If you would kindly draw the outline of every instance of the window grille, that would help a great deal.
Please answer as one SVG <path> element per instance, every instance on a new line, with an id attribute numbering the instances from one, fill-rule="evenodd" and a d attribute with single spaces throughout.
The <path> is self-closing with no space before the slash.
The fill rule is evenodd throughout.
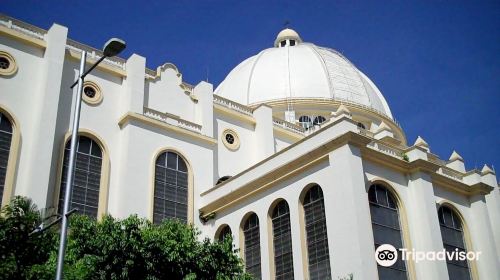
<path id="1" fill-rule="evenodd" d="M 275 206 L 272 216 L 273 236 L 274 251 L 275 273 L 275 279 L 281 279 L 285 280 L 290 279 L 294 279 L 293 266 L 293 258 L 291 234 L 290 219 L 290 212 L 289 207 L 286 201 L 283 200 Z"/>
<path id="2" fill-rule="evenodd" d="M 244 243 L 245 247 L 244 251 L 245 255 L 245 261 L 246 271 L 250 274 L 256 279 L 261 279 L 261 259 L 260 244 L 259 221 L 257 216 L 254 212 L 247 219 L 244 225 L 243 231 L 244 235 Z"/>
<path id="3" fill-rule="evenodd" d="M 3 192 L 4 194 L 6 176 L 7 168 L 9 157 L 11 147 L 12 137 L 12 131 L 13 133 L 12 125 L 8 118 L 0 112 L 0 205 L 3 198 Z"/>
<path id="4" fill-rule="evenodd" d="M 403 248 L 401 229 L 400 224 L 398 207 L 395 199 L 391 193 L 382 185 L 372 185 L 368 191 L 370 209 L 375 249 L 384 244 L 390 244 L 397 249 Z M 398 259 L 395 264 L 389 267 L 385 267 L 378 265 L 378 273 L 380 279 L 386 279 L 390 280 L 395 279 L 407 279 L 407 273 L 406 264 L 402 259 L 400 252 L 398 255 Z"/>
<path id="5" fill-rule="evenodd" d="M 308 190 L 305 196 L 303 206 L 304 208 L 308 255 L 309 274 L 310 280 L 331 279 L 331 275 L 329 255 L 328 241 L 325 212 L 323 193 L 321 187 L 317 185 Z"/>
<path id="6" fill-rule="evenodd" d="M 153 222 L 157 224 L 166 219 L 178 219 L 184 222 L 187 222 L 188 205 L 188 172 L 186 163 L 179 155 L 173 152 L 164 152 L 158 156 L 155 166 L 155 179 L 153 217 Z"/>
<path id="7" fill-rule="evenodd" d="M 231 237 L 232 239 L 232 233 L 231 229 L 228 225 L 224 225 L 222 229 L 220 231 L 218 235 L 217 240 L 221 242 L 225 240 L 226 238 Z"/>
<path id="8" fill-rule="evenodd" d="M 445 206 L 441 206 L 438 211 L 438 215 L 444 249 L 448 252 L 467 252 L 464 240 L 463 229 L 461 221 L 456 213 L 450 208 Z M 469 266 L 467 260 L 462 261 L 456 260 L 447 260 L 448 275 L 450 279 L 465 280 L 469 280 L 471 279 Z"/>
<path id="9" fill-rule="evenodd" d="M 96 142 L 89 138 L 84 136 L 78 136 L 73 185 L 70 201 L 70 210 L 78 207 L 78 213 L 90 216 L 96 218 L 98 210 L 99 197 L 102 165 L 102 152 L 100 147 Z M 68 141 L 65 147 L 64 156 L 62 177 L 59 196 L 58 213 L 62 214 L 64 206 L 65 189 L 67 180 L 67 171 L 69 163 L 69 158 L 71 141 Z"/>

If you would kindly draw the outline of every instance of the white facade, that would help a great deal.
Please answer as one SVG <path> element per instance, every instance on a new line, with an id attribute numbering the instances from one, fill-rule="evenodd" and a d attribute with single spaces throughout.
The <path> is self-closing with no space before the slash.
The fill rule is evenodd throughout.
<path id="1" fill-rule="evenodd" d="M 284 30 L 277 38 L 274 46 L 244 61 L 232 71 L 215 92 L 212 85 L 204 82 L 192 86 L 182 81 L 182 75 L 174 64 L 164 64 L 155 71 L 146 68 L 146 59 L 135 54 L 126 60 L 118 58 L 107 59 L 85 79 L 94 85 L 97 98 L 86 97 L 82 105 L 80 127 L 81 133 L 99 144 L 102 151 L 102 165 L 99 184 L 98 215 L 109 214 L 122 219 L 134 213 L 152 220 L 154 211 L 155 165 L 158 155 L 165 151 L 175 152 L 187 162 L 188 197 L 187 219 L 201 229 L 204 236 L 214 238 L 224 224 L 230 227 L 235 245 L 245 258 L 244 222 L 251 212 L 259 219 L 261 279 L 273 279 L 277 268 L 274 261 L 272 213 L 277 202 L 284 200 L 288 203 L 294 279 L 310 279 L 308 239 L 305 221 L 304 196 L 312 185 L 320 185 L 323 195 L 329 262 L 332 280 L 353 273 L 355 279 L 378 279 L 369 198 L 369 186 L 376 183 L 388 189 L 397 204 L 401 237 L 403 247 L 420 251 L 438 251 L 443 249 L 438 208 L 445 204 L 461 218 L 464 243 L 467 251 L 481 251 L 481 259 L 468 262 L 471 279 L 500 279 L 500 194 L 495 173 L 486 166 L 481 170 L 465 170 L 462 157 L 455 153 L 446 162 L 432 153 L 428 145 L 421 137 L 412 145 L 408 145 L 404 132 L 393 118 L 386 100 L 371 80 L 337 52 L 305 42 L 292 30 Z M 101 57 L 99 51 L 67 38 L 68 28 L 55 24 L 47 31 L 2 15 L 0 19 L 0 59 L 6 56 L 13 71 L 0 70 L 0 113 L 12 123 L 12 136 L 6 169 L 2 206 L 14 195 L 30 196 L 40 208 L 57 207 L 62 171 L 64 147 L 69 135 L 74 97 L 70 86 L 77 76 L 80 52 L 86 49 L 92 62 Z M 448 267 L 444 261 L 409 261 L 405 263 L 407 279 L 448 279 Z M 233 177 L 216 185 L 222 176 Z"/>

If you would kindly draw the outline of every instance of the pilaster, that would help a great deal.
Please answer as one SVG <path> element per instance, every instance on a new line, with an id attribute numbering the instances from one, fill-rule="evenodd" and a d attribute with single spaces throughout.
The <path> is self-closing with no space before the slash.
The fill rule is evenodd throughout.
<path id="1" fill-rule="evenodd" d="M 23 153 L 30 155 L 28 166 L 24 174 L 19 173 L 19 176 L 27 176 L 22 180 L 25 184 L 19 184 L 16 194 L 28 196 L 41 208 L 51 206 L 58 165 L 58 155 L 60 150 L 56 143 L 60 143 L 55 138 L 59 100 L 59 96 L 61 93 L 61 84 L 63 68 L 65 56 L 65 51 L 68 29 L 55 23 L 49 30 L 46 35 L 47 47 L 44 54 L 43 62 L 43 66 L 41 70 L 42 75 L 40 85 L 39 92 L 33 93 L 34 103 L 37 104 L 32 112 L 33 123 L 28 137 L 23 137 Z"/>
<path id="2" fill-rule="evenodd" d="M 352 273 L 355 279 L 377 279 L 377 268 L 374 256 L 374 248 L 368 199 L 362 161 L 359 148 L 348 144 L 337 149 L 329 154 L 330 170 L 330 185 L 322 187 L 324 193 L 327 230 L 331 267 L 335 273 L 332 279 L 346 276 Z"/>
<path id="3" fill-rule="evenodd" d="M 410 230 L 410 236 L 413 248 L 406 248 L 411 250 L 427 252 L 431 251 L 436 252 L 443 250 L 443 246 L 435 199 L 432 182 L 430 176 L 431 175 L 418 171 L 409 176 L 408 185 L 408 197 L 410 197 L 407 202 L 408 219 Z M 448 279 L 446 264 L 444 261 L 431 261 L 426 260 L 415 263 L 415 270 L 417 279 Z"/>
<path id="4" fill-rule="evenodd" d="M 471 214 L 467 223 L 469 227 L 472 246 L 472 248 L 467 248 L 476 252 L 481 252 L 479 260 L 476 260 L 479 277 L 481 279 L 500 279 L 500 261 L 496 249 L 494 237 L 487 206 L 484 195 L 476 195 L 470 198 L 471 206 Z"/>
<path id="5" fill-rule="evenodd" d="M 272 108 L 265 105 L 258 107 L 254 112 L 254 117 L 256 121 L 255 129 L 254 148 L 257 157 L 256 162 L 258 162 L 274 154 L 275 150 L 274 151 L 275 145 L 270 143 L 274 143 L 274 138 L 273 134 L 274 132 L 273 127 L 272 112 Z"/>

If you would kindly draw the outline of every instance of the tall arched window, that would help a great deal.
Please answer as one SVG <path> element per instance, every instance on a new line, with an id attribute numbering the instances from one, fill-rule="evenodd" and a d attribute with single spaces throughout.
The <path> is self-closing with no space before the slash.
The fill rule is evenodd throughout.
<path id="1" fill-rule="evenodd" d="M 371 186 L 368 193 L 371 217 L 374 239 L 375 249 L 384 244 L 392 244 L 396 249 L 403 248 L 402 236 L 399 215 L 398 206 L 394 197 L 391 192 L 387 190 L 387 188 L 378 184 L 376 184 Z M 402 259 L 400 254 L 398 254 L 398 259 L 395 264 L 389 267 L 385 267 L 378 265 L 378 269 L 379 279 L 407 279 L 406 263 Z"/>
<path id="2" fill-rule="evenodd" d="M 441 233 L 444 249 L 448 252 L 468 252 L 465 245 L 462 222 L 456 213 L 449 207 L 445 206 L 441 206 L 438 211 Z M 450 279 L 465 280 L 470 280 L 471 278 L 469 266 L 467 260 L 460 261 L 458 260 L 447 260 L 447 265 L 449 277 Z"/>
<path id="3" fill-rule="evenodd" d="M 227 225 L 223 225 L 221 229 L 220 229 L 216 238 L 217 240 L 221 242 L 225 240 L 225 239 L 231 237 L 232 239 L 232 233 L 231 228 Z"/>
<path id="4" fill-rule="evenodd" d="M 309 279 L 313 280 L 316 279 L 331 279 L 331 275 L 327 231 L 323 193 L 320 185 L 315 185 L 309 189 L 305 195 L 303 205 L 304 211 L 307 246 L 308 253 L 309 275 Z"/>
<path id="5" fill-rule="evenodd" d="M 275 272 L 275 279 L 294 279 L 293 266 L 292 239 L 291 241 L 290 213 L 289 206 L 285 200 L 281 200 L 275 207 L 272 214 L 273 237 Z"/>
<path id="6" fill-rule="evenodd" d="M 10 120 L 4 115 L 0 112 L 0 204 L 1 204 L 5 187 L 5 183 L 8 163 L 11 145 L 13 129 Z"/>
<path id="7" fill-rule="evenodd" d="M 100 187 L 102 164 L 103 161 L 101 147 L 93 140 L 85 136 L 79 136 L 78 139 L 73 184 L 70 205 L 70 209 L 78 208 L 78 213 L 97 218 L 98 208 Z M 63 168 L 62 177 L 59 195 L 58 212 L 62 214 L 64 206 L 65 189 L 67 180 L 67 171 L 69 163 L 69 158 L 71 141 L 68 141 L 65 146 Z"/>
<path id="8" fill-rule="evenodd" d="M 245 222 L 243 227 L 244 241 L 245 265 L 247 272 L 257 279 L 261 279 L 261 261 L 260 244 L 259 221 L 258 216 L 254 213 L 249 216 Z"/>
<path id="9" fill-rule="evenodd" d="M 155 169 L 154 201 L 153 216 L 153 223 L 160 223 L 164 219 L 169 219 L 174 218 L 182 221 L 187 222 L 188 215 L 188 171 L 186 163 L 178 154 L 169 151 L 161 153 L 156 160 Z"/>

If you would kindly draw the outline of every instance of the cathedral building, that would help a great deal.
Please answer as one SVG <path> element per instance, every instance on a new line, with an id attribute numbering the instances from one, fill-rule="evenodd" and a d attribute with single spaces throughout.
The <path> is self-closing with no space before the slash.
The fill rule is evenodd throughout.
<path id="1" fill-rule="evenodd" d="M 500 279 L 500 194 L 495 172 L 486 165 L 480 170 L 465 170 L 464 159 L 455 151 L 448 159 L 438 158 L 423 138 L 407 139 L 382 93 L 371 79 L 336 50 L 304 41 L 294 30 L 284 28 L 267 48 L 237 65 L 217 88 L 203 81 L 193 85 L 184 82 L 180 69 L 168 62 L 154 70 L 146 68 L 146 58 L 133 54 L 128 59 L 107 58 L 87 76 L 84 85 L 75 175 L 71 204 L 78 212 L 98 219 L 107 214 L 122 219 L 134 213 L 157 223 L 167 218 L 176 218 L 195 225 L 207 237 L 218 240 L 231 235 L 248 272 L 260 279 L 338 279 L 352 274 L 355 279 L 451 279 Z M 0 199 L 5 206 L 15 194 L 30 197 L 41 208 L 60 210 L 64 197 L 70 133 L 76 92 L 69 87 L 77 79 L 81 51 L 87 51 L 89 64 L 103 56 L 101 51 L 68 38 L 68 28 L 54 24 L 48 31 L 1 14 L 0 19 Z M 474 253 L 478 258 L 433 260 L 403 257 L 403 251 Z M 384 266 L 377 262 L 376 251 L 384 243 L 400 250 L 394 265 Z"/>

